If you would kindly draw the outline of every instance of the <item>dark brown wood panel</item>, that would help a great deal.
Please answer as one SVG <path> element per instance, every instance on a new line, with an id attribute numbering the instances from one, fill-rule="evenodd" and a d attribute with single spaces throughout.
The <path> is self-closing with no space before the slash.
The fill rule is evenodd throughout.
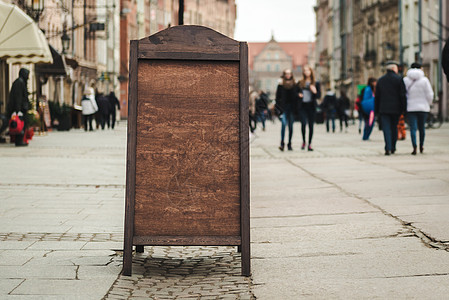
<path id="1" fill-rule="evenodd" d="M 137 79 L 138 67 L 138 62 L 137 58 L 138 50 L 138 41 L 131 41 L 130 46 L 129 77 L 129 110 L 128 114 L 129 118 L 127 134 L 127 155 L 126 186 L 125 221 L 124 244 L 124 254 L 123 275 L 131 275 L 132 267 L 132 242 L 134 234 L 134 217 L 135 193 L 136 157 L 135 153 L 136 149 L 137 123 L 137 97 L 138 83 Z"/>
<path id="2" fill-rule="evenodd" d="M 136 158 L 135 231 L 133 236 L 240 236 L 240 188 L 239 107 L 239 62 L 224 62 L 157 60 L 139 60 L 138 85 L 137 139 Z"/>
<path id="3" fill-rule="evenodd" d="M 234 246 L 241 244 L 241 240 L 240 236 L 180 236 L 158 236 L 154 237 L 142 236 L 134 237 L 133 242 L 136 245 L 149 245 L 156 246 L 160 245 L 163 246 L 167 245 L 178 246 Z"/>
<path id="4" fill-rule="evenodd" d="M 148 58 L 153 59 L 172 54 L 174 56 L 168 58 L 176 57 L 178 59 L 194 59 L 199 56 L 210 59 L 221 60 L 224 58 L 231 60 L 239 60 L 239 43 L 209 28 L 201 26 L 173 26 L 154 35 L 144 38 L 139 41 L 139 58 Z"/>

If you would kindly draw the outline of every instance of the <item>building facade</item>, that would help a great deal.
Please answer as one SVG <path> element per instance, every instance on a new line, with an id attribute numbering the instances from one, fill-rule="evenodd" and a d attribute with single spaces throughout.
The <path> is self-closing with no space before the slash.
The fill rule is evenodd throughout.
<path id="1" fill-rule="evenodd" d="M 315 44 L 311 42 L 277 42 L 273 37 L 268 43 L 248 43 L 249 51 L 249 74 L 250 88 L 256 90 L 262 90 L 268 94 L 271 99 L 274 99 L 277 86 L 279 83 L 283 70 L 287 69 L 291 69 L 296 80 L 302 76 L 302 67 L 307 64 L 314 65 Z"/>
<path id="2" fill-rule="evenodd" d="M 119 73 L 120 87 L 121 117 L 127 119 L 128 107 L 127 103 L 128 97 L 129 45 L 131 40 L 139 39 L 153 34 L 170 26 L 174 26 L 179 24 L 179 0 L 120 0 L 120 75 Z M 183 16 L 185 25 L 201 25 L 209 27 L 233 38 L 235 29 L 236 11 L 236 7 L 235 0 L 184 0 L 184 11 Z"/>
<path id="3" fill-rule="evenodd" d="M 360 86 L 366 84 L 369 77 L 378 78 L 384 74 L 386 62 L 392 60 L 402 63 L 405 71 L 412 62 L 417 61 L 422 63 L 425 72 L 432 84 L 437 100 L 441 99 L 436 106 L 446 119 L 449 114 L 448 101 L 448 87 L 442 76 L 440 63 L 441 59 L 440 54 L 443 43 L 448 37 L 446 26 L 449 12 L 447 1 L 435 0 L 317 0 L 315 8 L 317 25 L 316 44 L 317 62 L 316 66 L 318 78 L 322 81 L 323 85 L 335 90 L 343 88 L 347 91 L 351 99 L 355 99 L 360 90 Z"/>

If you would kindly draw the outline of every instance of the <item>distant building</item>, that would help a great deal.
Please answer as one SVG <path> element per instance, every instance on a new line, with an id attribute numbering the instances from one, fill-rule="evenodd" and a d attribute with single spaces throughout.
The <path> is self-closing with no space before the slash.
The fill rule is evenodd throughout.
<path id="1" fill-rule="evenodd" d="M 315 44 L 311 42 L 278 42 L 273 38 L 268 42 L 262 42 L 248 43 L 249 53 L 249 77 L 251 89 L 262 90 L 270 94 L 270 98 L 273 98 L 280 78 L 284 69 L 291 69 L 297 81 L 301 76 L 302 72 L 302 66 L 309 64 L 314 65 L 314 51 Z"/>

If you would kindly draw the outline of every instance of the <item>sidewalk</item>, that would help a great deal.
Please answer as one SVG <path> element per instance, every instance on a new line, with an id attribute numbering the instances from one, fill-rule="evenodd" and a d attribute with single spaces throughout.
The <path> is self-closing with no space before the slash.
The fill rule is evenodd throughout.
<path id="1" fill-rule="evenodd" d="M 374 299 L 446 299 L 449 292 L 449 191 L 449 128 L 446 123 L 440 130 L 428 130 L 424 155 L 410 156 L 411 149 L 410 140 L 398 142 L 397 154 L 387 157 L 383 155 L 383 135 L 375 128 L 370 142 L 362 142 L 355 126 L 351 126 L 348 133 L 326 133 L 323 125 L 317 126 L 313 144 L 315 152 L 300 151 L 300 125 L 295 123 L 294 151 L 280 152 L 276 147 L 279 142 L 279 124 L 269 124 L 267 132 L 258 131 L 251 148 L 252 170 L 252 222 L 253 292 L 258 299 Z"/>
<path id="2" fill-rule="evenodd" d="M 52 132 L 47 136 L 34 138 L 29 147 L 19 149 L 10 145 L 0 144 L 0 275 L 0 299 L 176 299 L 250 299 L 255 296 L 259 299 L 370 299 L 375 298 L 398 299 L 440 299 L 448 297 L 449 287 L 449 124 L 437 130 L 428 130 L 424 154 L 412 157 L 410 140 L 398 142 L 398 153 L 388 157 L 383 156 L 383 141 L 381 133 L 375 128 L 371 142 L 362 142 L 355 126 L 350 126 L 349 133 L 326 133 L 323 124 L 316 127 L 313 152 L 300 151 L 300 126 L 295 122 L 293 152 L 277 150 L 280 128 L 278 123 L 267 123 L 267 132 L 257 131 L 251 145 L 251 180 L 252 280 L 240 276 L 240 256 L 233 247 L 145 247 L 145 252 L 134 257 L 133 277 L 119 276 L 122 261 L 126 144 L 126 123 L 120 123 L 116 130 L 89 132 L 74 130 L 67 132 Z"/>

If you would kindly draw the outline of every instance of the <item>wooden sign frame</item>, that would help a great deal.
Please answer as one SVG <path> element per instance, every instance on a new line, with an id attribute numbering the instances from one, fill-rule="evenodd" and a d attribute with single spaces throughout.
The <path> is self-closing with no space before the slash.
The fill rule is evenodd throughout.
<path id="1" fill-rule="evenodd" d="M 137 252 L 143 252 L 143 246 L 237 246 L 241 254 L 242 276 L 250 276 L 250 200 L 249 171 L 248 52 L 247 43 L 233 40 L 211 29 L 201 26 L 184 25 L 171 27 L 141 40 L 132 40 L 130 44 L 127 161 L 123 273 L 129 276 L 132 272 L 133 245 Z M 167 203 L 171 193 L 169 184 L 161 188 L 160 182 L 166 183 L 173 172 L 181 172 L 185 165 L 183 160 L 176 160 L 177 155 L 209 164 L 198 169 L 189 170 L 191 194 L 182 189 L 175 195 L 177 204 Z M 183 128 L 172 124 L 186 117 L 178 112 L 193 107 L 203 110 Z M 196 131 L 199 126 L 202 133 L 201 142 L 215 146 L 214 151 L 205 146 L 206 155 L 199 155 L 195 152 L 198 145 L 195 141 Z M 191 85 L 197 85 L 190 94 L 180 81 L 186 73 Z M 184 106 L 187 100 L 178 95 L 173 96 L 179 86 L 193 106 Z M 210 84 L 202 75 L 203 71 L 213 78 L 210 89 L 198 88 Z M 183 138 L 193 136 L 190 148 L 184 147 Z M 226 131 L 219 128 L 218 120 L 229 123 Z M 167 146 L 160 141 L 159 136 L 163 136 Z M 197 78 L 201 83 L 194 82 L 191 78 Z M 176 104 L 181 109 L 175 111 Z M 196 115 L 190 111 L 185 114 Z M 189 206 L 189 211 L 183 205 Z"/>

